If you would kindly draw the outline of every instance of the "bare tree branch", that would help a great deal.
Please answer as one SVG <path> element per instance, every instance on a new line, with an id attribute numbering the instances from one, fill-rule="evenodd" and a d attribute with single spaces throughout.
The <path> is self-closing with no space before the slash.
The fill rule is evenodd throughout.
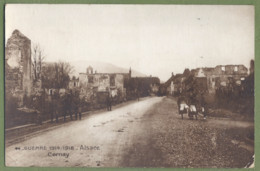
<path id="1" fill-rule="evenodd" d="M 35 44 L 33 45 L 32 54 L 32 65 L 34 81 L 38 81 L 36 80 L 41 79 L 42 68 L 45 57 L 44 52 L 41 48 L 39 44 Z"/>

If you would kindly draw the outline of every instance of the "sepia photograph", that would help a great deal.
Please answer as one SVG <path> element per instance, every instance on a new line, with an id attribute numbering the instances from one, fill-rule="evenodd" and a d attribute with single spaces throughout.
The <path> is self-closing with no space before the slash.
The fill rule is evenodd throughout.
<path id="1" fill-rule="evenodd" d="M 4 60 L 5 98 L 5 165 L 9 167 L 63 167 L 108 168 L 255 168 L 254 105 L 255 15 L 254 5 L 139 5 L 56 4 L 5 4 L 5 56 Z"/>

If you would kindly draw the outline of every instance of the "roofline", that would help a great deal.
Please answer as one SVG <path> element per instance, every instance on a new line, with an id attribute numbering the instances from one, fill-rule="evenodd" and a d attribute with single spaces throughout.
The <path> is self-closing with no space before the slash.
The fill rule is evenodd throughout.
<path id="1" fill-rule="evenodd" d="M 109 75 L 116 74 L 124 74 L 122 75 L 130 74 L 128 73 L 94 73 L 90 74 L 86 73 L 80 73 L 78 74 L 91 75 L 98 75 L 105 74 Z"/>

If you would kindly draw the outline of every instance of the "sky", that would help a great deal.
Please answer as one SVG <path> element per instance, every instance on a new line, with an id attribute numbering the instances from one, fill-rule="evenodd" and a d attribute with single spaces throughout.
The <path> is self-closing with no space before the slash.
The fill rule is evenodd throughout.
<path id="1" fill-rule="evenodd" d="M 217 65 L 236 64 L 242 64 L 249 68 L 250 59 L 254 59 L 254 7 L 243 5 L 142 5 L 57 5 L 7 4 L 5 13 L 6 41 L 15 29 L 19 30 L 32 41 L 32 44 L 39 44 L 41 48 L 45 52 L 45 61 L 56 61 L 63 60 L 68 62 L 73 61 L 96 61 L 107 62 L 125 68 L 132 68 L 141 72 L 147 75 L 158 76 L 161 80 L 165 81 L 170 77 L 172 72 L 175 74 L 183 72 L 185 68 L 214 67 Z"/>

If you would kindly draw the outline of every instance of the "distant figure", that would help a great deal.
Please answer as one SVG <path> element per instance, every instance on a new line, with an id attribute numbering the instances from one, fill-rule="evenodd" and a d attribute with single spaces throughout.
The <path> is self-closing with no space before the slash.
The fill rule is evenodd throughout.
<path id="1" fill-rule="evenodd" d="M 51 119 L 51 123 L 53 123 L 54 115 L 54 101 L 53 97 L 54 99 L 53 94 L 51 94 L 50 97 L 49 107 L 50 111 Z"/>
<path id="2" fill-rule="evenodd" d="M 38 124 L 40 124 L 41 126 L 42 122 L 42 115 L 45 111 L 45 106 L 46 108 L 45 103 L 45 92 L 44 89 L 42 93 L 41 91 L 41 94 L 37 96 L 36 101 L 37 99 L 37 111 L 36 109 L 37 114 L 37 118 Z"/>
<path id="3" fill-rule="evenodd" d="M 198 105 L 202 114 L 203 114 L 204 119 L 206 119 L 207 115 L 208 107 L 207 109 L 207 104 L 205 98 L 205 94 L 203 93 L 199 93 L 198 98 Z"/>
<path id="4" fill-rule="evenodd" d="M 79 120 L 81 120 L 82 115 L 82 111 L 83 103 L 84 103 L 83 99 L 81 99 L 83 100 L 79 99 L 79 104 L 78 108 Z"/>
<path id="5" fill-rule="evenodd" d="M 110 95 L 108 93 L 107 100 L 107 110 L 110 111 L 112 110 L 112 96 L 108 96 Z"/>
<path id="6" fill-rule="evenodd" d="M 61 102 L 61 109 L 63 116 L 64 119 L 63 119 L 65 123 L 66 119 L 67 107 L 68 103 L 67 105 L 68 101 L 67 103 L 67 95 L 66 94 L 64 95 L 60 98 Z"/>
<path id="7" fill-rule="evenodd" d="M 41 112 L 37 111 L 37 116 L 38 124 L 41 125 L 42 125 L 42 118 L 41 114 L 42 116 Z"/>
<path id="8" fill-rule="evenodd" d="M 187 106 L 187 100 L 184 95 L 180 95 L 177 101 L 178 109 L 180 115 L 182 111 L 183 113 L 187 108 L 188 104 Z"/>
<path id="9" fill-rule="evenodd" d="M 52 110 L 54 110 L 54 114 L 56 122 L 57 124 L 58 122 L 58 120 L 59 114 L 61 110 L 61 104 L 59 96 L 59 94 L 55 92 L 54 95 L 53 101 L 53 105 L 54 109 Z"/>
<path id="10" fill-rule="evenodd" d="M 66 97 L 67 107 L 67 112 L 69 113 L 71 121 L 72 119 L 73 121 L 72 112 L 72 100 L 73 94 L 72 96 L 72 91 L 69 92 L 71 93 L 68 93 Z"/>
<path id="11" fill-rule="evenodd" d="M 79 119 L 78 118 L 78 110 L 79 100 L 77 99 L 79 99 L 77 95 L 75 93 L 73 96 L 73 101 L 72 99 L 73 103 L 73 108 L 75 116 L 75 120 Z"/>
<path id="12" fill-rule="evenodd" d="M 78 118 L 78 114 L 82 112 L 80 111 L 81 109 L 80 105 L 82 104 L 80 104 L 81 102 L 81 101 L 78 94 L 75 93 L 73 97 L 74 110 L 75 114 L 75 120 L 79 119 Z"/>

